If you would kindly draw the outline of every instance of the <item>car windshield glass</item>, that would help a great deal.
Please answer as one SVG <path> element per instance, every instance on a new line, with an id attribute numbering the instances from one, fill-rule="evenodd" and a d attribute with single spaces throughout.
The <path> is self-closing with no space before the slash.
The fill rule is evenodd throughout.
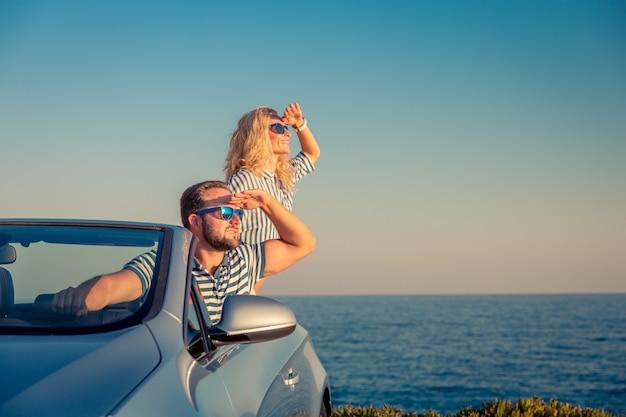
<path id="1" fill-rule="evenodd" d="M 18 328 L 22 330 L 47 328 L 52 331 L 66 329 L 93 329 L 121 322 L 134 315 L 149 298 L 149 288 L 154 286 L 152 282 L 147 284 L 143 293 L 139 298 L 108 306 L 98 311 L 91 311 L 83 315 L 70 314 L 66 311 L 62 314 L 52 306 L 54 294 L 71 287 L 75 288 L 91 278 L 120 271 L 130 261 L 141 254 L 150 253 L 158 268 L 164 232 L 155 228 L 125 227 L 111 225 L 57 224 L 0 224 L 0 332 Z"/>

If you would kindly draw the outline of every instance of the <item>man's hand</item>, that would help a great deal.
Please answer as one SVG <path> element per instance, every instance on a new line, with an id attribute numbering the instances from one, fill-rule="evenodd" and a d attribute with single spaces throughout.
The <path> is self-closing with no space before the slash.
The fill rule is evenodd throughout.
<path id="1" fill-rule="evenodd" d="M 234 194 L 230 199 L 229 204 L 235 205 L 244 209 L 249 210 L 258 208 L 262 208 L 267 205 L 276 200 L 270 194 L 265 191 L 257 189 L 252 190 L 246 190 L 239 193 Z"/>
<path id="2" fill-rule="evenodd" d="M 87 289 L 70 287 L 55 294 L 52 300 L 51 308 L 54 313 L 63 315 L 80 317 L 84 316 L 89 312 L 86 305 Z"/>

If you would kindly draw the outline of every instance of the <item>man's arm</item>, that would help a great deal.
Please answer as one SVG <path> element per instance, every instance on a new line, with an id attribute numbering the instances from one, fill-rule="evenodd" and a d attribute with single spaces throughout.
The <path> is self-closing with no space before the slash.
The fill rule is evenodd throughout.
<path id="1" fill-rule="evenodd" d="M 99 310 L 109 305 L 128 301 L 132 301 L 140 297 L 143 291 L 141 282 L 138 276 L 133 272 L 127 269 L 123 269 L 114 273 L 101 275 L 84 282 L 77 287 L 70 287 L 55 294 L 52 301 L 52 311 L 61 314 L 75 316 L 84 316 L 90 311 L 94 311 Z"/>
<path id="2" fill-rule="evenodd" d="M 247 190 L 233 196 L 231 203 L 246 209 L 260 208 L 274 224 L 281 238 L 265 241 L 265 276 L 273 275 L 289 267 L 312 252 L 316 243 L 316 238 L 306 224 L 268 193 L 261 190 Z"/>

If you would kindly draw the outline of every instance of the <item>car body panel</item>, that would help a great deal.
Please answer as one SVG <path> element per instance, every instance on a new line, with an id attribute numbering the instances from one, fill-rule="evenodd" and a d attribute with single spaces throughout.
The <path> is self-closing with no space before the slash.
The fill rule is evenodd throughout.
<path id="1" fill-rule="evenodd" d="M 240 295 L 227 298 L 221 322 L 209 328 L 205 306 L 201 303 L 190 271 L 196 241 L 189 231 L 178 226 L 130 222 L 79 220 L 0 219 L 0 268 L 7 271 L 0 279 L 0 291 L 12 293 L 0 295 L 0 413 L 4 417 L 27 415 L 67 416 L 134 416 L 139 415 L 168 416 L 319 416 L 322 405 L 330 409 L 330 389 L 327 375 L 315 352 L 308 332 L 298 324 L 292 311 L 279 301 L 259 296 Z M 157 252 L 155 273 L 149 289 L 137 302 L 119 304 L 75 319 L 60 318 L 50 313 L 51 294 L 100 273 L 111 272 L 133 256 L 148 250 Z"/>
<path id="2" fill-rule="evenodd" d="M 134 388 L 159 364 L 160 355 L 153 338 L 145 325 L 110 333 L 85 335 L 40 336 L 24 335 L 14 336 L 0 335 L 0 387 L 0 416 L 19 415 L 20 410 L 28 410 L 29 415 L 60 415 L 74 411 L 78 414 L 86 407 L 101 415 L 105 414 Z M 131 345 L 136 349 L 127 349 Z"/>

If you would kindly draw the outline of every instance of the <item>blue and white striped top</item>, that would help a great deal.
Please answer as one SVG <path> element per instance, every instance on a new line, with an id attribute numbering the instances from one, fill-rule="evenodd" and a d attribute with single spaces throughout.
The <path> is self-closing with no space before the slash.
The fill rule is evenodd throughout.
<path id="1" fill-rule="evenodd" d="M 263 171 L 263 176 L 259 177 L 252 173 L 246 170 L 241 170 L 231 176 L 227 183 L 232 194 L 246 190 L 255 189 L 265 190 L 273 196 L 285 207 L 292 212 L 293 204 L 293 197 L 294 191 L 288 192 L 284 189 L 274 174 L 268 171 Z M 248 244 L 253 244 L 262 242 L 267 240 L 280 238 L 273 224 L 260 208 L 252 210 L 246 210 L 242 222 L 240 236 L 241 241 Z M 316 169 L 310 158 L 302 151 L 290 161 L 295 168 L 293 180 L 294 184 Z"/>
<path id="2" fill-rule="evenodd" d="M 224 257 L 214 276 L 202 265 L 195 258 L 192 270 L 211 320 L 211 325 L 215 325 L 221 317 L 223 302 L 228 295 L 249 294 L 258 280 L 264 276 L 265 260 L 265 248 L 263 243 L 258 245 L 240 245 L 235 249 L 225 252 Z M 141 281 L 144 292 L 150 287 L 155 267 L 156 251 L 152 250 L 136 257 L 125 265 L 124 269 L 130 270 L 136 273 Z"/>

